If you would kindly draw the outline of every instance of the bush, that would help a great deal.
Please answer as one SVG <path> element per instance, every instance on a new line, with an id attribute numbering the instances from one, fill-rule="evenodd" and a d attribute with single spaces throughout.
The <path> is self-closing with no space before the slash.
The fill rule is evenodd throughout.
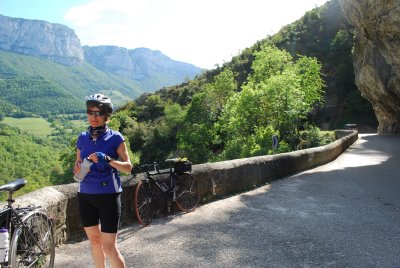
<path id="1" fill-rule="evenodd" d="M 319 128 L 315 126 L 308 126 L 305 130 L 300 133 L 300 140 L 299 149 L 303 149 L 321 146 L 325 145 L 334 141 L 335 140 L 334 135 L 334 133 L 330 131 L 331 132 L 327 131 L 321 132 Z"/>

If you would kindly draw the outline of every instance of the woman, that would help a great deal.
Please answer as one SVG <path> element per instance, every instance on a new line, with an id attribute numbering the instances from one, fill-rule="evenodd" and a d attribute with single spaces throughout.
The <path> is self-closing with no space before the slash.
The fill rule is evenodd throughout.
<path id="1" fill-rule="evenodd" d="M 109 260 L 112 268 L 126 267 L 124 261 L 116 245 L 117 231 L 121 214 L 121 196 L 122 189 L 119 171 L 130 173 L 132 168 L 124 138 L 120 133 L 109 128 L 107 123 L 113 111 L 113 105 L 108 97 L 101 94 L 95 94 L 88 97 L 86 101 L 88 121 L 90 126 L 86 132 L 82 132 L 78 138 L 77 145 L 76 159 L 74 169 L 74 175 L 80 171 L 82 160 L 86 158 L 93 163 L 90 167 L 90 170 L 79 184 L 77 197 L 79 206 L 79 210 L 82 223 L 87 236 L 91 244 L 94 261 L 97 268 L 101 268 L 105 267 L 106 256 Z"/>

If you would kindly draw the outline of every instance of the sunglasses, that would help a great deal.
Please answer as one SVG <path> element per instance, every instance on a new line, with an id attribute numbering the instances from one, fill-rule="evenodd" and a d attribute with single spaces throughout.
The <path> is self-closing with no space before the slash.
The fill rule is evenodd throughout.
<path id="1" fill-rule="evenodd" d="M 99 111 L 87 110 L 87 114 L 93 116 L 103 116 L 105 113 L 103 111 Z"/>

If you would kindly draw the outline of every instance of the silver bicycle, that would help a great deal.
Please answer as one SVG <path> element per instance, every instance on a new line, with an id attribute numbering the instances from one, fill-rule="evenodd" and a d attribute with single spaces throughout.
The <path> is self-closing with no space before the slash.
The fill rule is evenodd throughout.
<path id="1" fill-rule="evenodd" d="M 0 227 L 8 229 L 9 239 L 9 254 L 4 256 L 0 261 L 0 267 L 4 268 L 31 267 L 41 267 L 52 268 L 54 265 L 55 251 L 55 242 L 53 226 L 53 222 L 40 207 L 34 206 L 15 208 L 13 206 L 14 201 L 12 194 L 22 188 L 27 183 L 25 179 L 17 179 L 0 187 L 0 192 L 8 192 L 7 204 L 0 212 Z"/>

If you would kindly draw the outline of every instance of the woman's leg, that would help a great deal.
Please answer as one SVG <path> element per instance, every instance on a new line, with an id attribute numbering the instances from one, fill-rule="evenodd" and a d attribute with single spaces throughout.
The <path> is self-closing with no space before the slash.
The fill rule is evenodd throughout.
<path id="1" fill-rule="evenodd" d="M 117 238 L 117 234 L 115 233 L 108 233 L 102 232 L 101 235 L 101 242 L 103 247 L 103 251 L 108 258 L 110 262 L 112 268 L 125 268 L 125 264 L 124 260 L 117 247 L 117 243 L 116 242 Z"/>
<path id="2" fill-rule="evenodd" d="M 78 193 L 77 196 L 81 221 L 87 236 L 91 244 L 92 254 L 96 268 L 105 268 L 105 258 L 101 242 L 101 234 L 99 222 L 99 214 L 98 209 L 95 205 L 98 201 L 96 197 L 93 197 L 93 195 L 87 194 Z"/>
<path id="3" fill-rule="evenodd" d="M 102 239 L 102 234 L 100 230 L 100 226 L 96 224 L 96 226 L 87 227 L 83 227 L 89 240 L 91 244 L 92 252 L 92 254 L 96 268 L 105 268 L 105 254 L 103 250 Z"/>

